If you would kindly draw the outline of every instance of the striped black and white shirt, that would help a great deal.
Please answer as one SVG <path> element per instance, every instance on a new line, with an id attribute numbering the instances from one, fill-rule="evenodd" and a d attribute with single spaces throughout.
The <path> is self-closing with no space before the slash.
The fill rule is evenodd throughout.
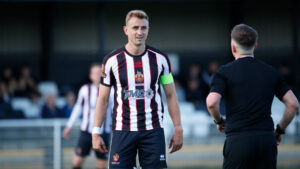
<path id="1" fill-rule="evenodd" d="M 67 124 L 68 127 L 72 127 L 82 112 L 82 115 L 81 130 L 84 131 L 91 133 L 93 128 L 94 122 L 94 111 L 95 111 L 98 94 L 98 86 L 96 86 L 92 84 L 86 84 L 81 87 L 79 91 L 78 97 Z M 111 129 L 111 117 L 113 105 L 113 95 L 114 91 L 113 88 L 112 88 L 106 115 L 106 118 L 101 128 L 101 133 L 110 133 Z"/>
<path id="2" fill-rule="evenodd" d="M 160 84 L 160 76 L 170 74 L 171 71 L 170 64 L 168 57 L 157 49 L 147 46 L 143 54 L 136 56 L 131 55 L 124 46 L 109 54 L 104 58 L 102 67 L 101 84 L 108 86 L 114 86 L 115 90 L 114 99 L 114 104 L 112 120 L 112 126 L 113 130 L 135 131 L 150 130 L 158 128 L 163 128 L 163 113 L 164 113 L 161 93 Z"/>

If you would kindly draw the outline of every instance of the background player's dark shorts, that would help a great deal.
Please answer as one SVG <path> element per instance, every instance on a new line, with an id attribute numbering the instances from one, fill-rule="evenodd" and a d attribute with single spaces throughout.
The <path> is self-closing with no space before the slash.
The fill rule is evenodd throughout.
<path id="1" fill-rule="evenodd" d="M 112 131 L 112 139 L 110 153 L 109 165 L 111 169 L 132 169 L 136 164 L 136 155 L 138 150 L 140 164 L 143 169 L 150 169 L 167 168 L 166 159 L 166 148 L 165 143 L 164 132 L 162 128 L 158 129 L 143 131 Z"/>
<path id="2" fill-rule="evenodd" d="M 92 148 L 92 135 L 90 133 L 83 131 L 81 131 L 77 146 L 75 150 L 76 155 L 83 157 L 89 155 L 90 151 Z M 103 139 L 107 148 L 109 148 L 109 140 L 110 134 L 104 133 L 105 134 L 101 134 L 101 136 Z M 95 151 L 95 154 L 98 159 L 108 159 L 108 155 L 107 153 L 105 154 L 98 152 Z"/>
<path id="3" fill-rule="evenodd" d="M 277 147 L 275 135 L 272 131 L 252 131 L 250 132 L 239 133 L 233 135 L 227 136 L 224 146 L 223 153 L 224 156 L 223 169 L 276 169 L 277 155 Z"/>

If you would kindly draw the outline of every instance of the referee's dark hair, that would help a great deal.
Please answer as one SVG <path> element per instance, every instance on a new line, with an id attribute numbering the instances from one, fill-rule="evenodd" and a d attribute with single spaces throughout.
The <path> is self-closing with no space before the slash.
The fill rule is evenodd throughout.
<path id="1" fill-rule="evenodd" d="M 251 48 L 254 47 L 255 43 L 256 43 L 258 38 L 258 34 L 256 30 L 249 26 L 245 24 L 237 24 L 232 30 L 231 35 L 231 39 L 235 41 L 237 43 L 243 47 L 247 48 Z"/>

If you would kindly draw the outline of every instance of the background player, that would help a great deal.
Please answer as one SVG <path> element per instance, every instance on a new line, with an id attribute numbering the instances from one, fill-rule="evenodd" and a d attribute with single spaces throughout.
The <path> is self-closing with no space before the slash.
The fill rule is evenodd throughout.
<path id="1" fill-rule="evenodd" d="M 101 152 L 107 152 L 106 148 L 101 136 L 98 135 L 100 128 L 105 117 L 105 113 L 108 105 L 108 99 L 111 86 L 114 86 L 116 91 L 113 118 L 113 130 L 109 163 L 110 168 L 127 169 L 132 169 L 135 165 L 137 152 L 138 152 L 140 164 L 143 169 L 151 169 L 166 168 L 165 141 L 163 127 L 163 107 L 160 89 L 160 84 L 162 84 L 165 92 L 169 112 L 175 127 L 175 131 L 170 142 L 170 147 L 172 147 L 171 153 L 179 150 L 182 146 L 182 129 L 178 104 L 172 76 L 170 64 L 167 56 L 156 49 L 146 45 L 146 41 L 149 28 L 149 23 L 147 14 L 143 11 L 139 10 L 133 10 L 128 13 L 126 17 L 126 24 L 123 28 L 125 34 L 128 38 L 128 43 L 105 57 L 103 61 L 103 70 L 101 78 L 100 90 L 95 113 L 95 122 L 93 132 L 93 148 Z"/>
<path id="2" fill-rule="evenodd" d="M 77 146 L 75 150 L 75 156 L 73 160 L 73 169 L 79 169 L 83 166 L 84 158 L 89 154 L 92 147 L 92 138 L 91 134 L 93 126 L 94 120 L 94 111 L 96 106 L 96 102 L 98 95 L 99 90 L 98 88 L 100 79 L 101 71 L 101 66 L 98 64 L 93 64 L 90 68 L 89 78 L 93 83 L 83 85 L 80 89 L 77 100 L 67 124 L 63 132 L 63 137 L 67 139 L 69 138 L 69 133 L 73 125 L 80 115 L 83 113 L 81 127 L 81 131 Z M 112 100 L 114 95 L 111 95 L 107 111 L 106 112 L 106 118 L 102 126 L 100 133 L 104 141 L 107 147 L 109 142 L 109 137 L 111 130 L 111 116 L 113 104 Z M 107 154 L 105 153 L 95 152 L 97 159 L 96 166 L 97 164 L 97 169 L 104 169 L 106 164 Z"/>

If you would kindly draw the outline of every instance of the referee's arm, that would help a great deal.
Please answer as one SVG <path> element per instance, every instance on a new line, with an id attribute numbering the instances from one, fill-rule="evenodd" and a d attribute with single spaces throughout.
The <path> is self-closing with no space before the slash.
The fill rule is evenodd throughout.
<path id="1" fill-rule="evenodd" d="M 279 124 L 280 128 L 284 131 L 286 128 L 290 123 L 291 122 L 298 111 L 299 107 L 299 105 L 298 101 L 296 97 L 292 91 L 293 90 L 290 90 L 286 92 L 282 98 L 282 102 L 284 103 L 286 107 L 283 115 Z"/>
<path id="2" fill-rule="evenodd" d="M 224 132 L 224 123 L 222 118 L 221 117 L 220 112 L 220 108 L 221 94 L 220 94 L 216 92 L 210 92 L 206 100 L 207 107 L 209 112 L 214 119 L 214 120 L 217 124 L 217 127 L 220 132 Z"/>

